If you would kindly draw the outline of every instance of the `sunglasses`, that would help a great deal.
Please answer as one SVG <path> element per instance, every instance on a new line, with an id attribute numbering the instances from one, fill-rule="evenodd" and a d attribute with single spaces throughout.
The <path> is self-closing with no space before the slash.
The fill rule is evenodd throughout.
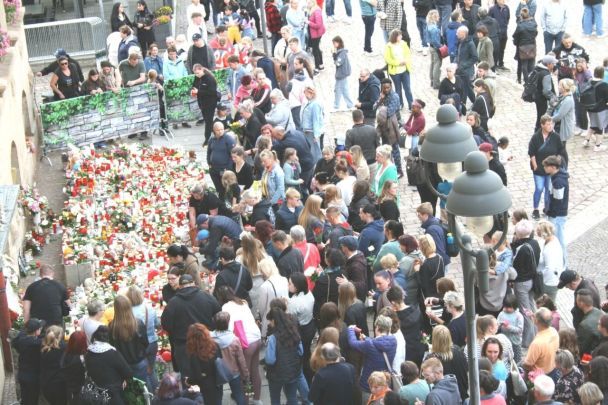
<path id="1" fill-rule="evenodd" d="M 63 62 L 59 64 L 62 66 L 67 65 L 68 65 L 68 62 Z"/>

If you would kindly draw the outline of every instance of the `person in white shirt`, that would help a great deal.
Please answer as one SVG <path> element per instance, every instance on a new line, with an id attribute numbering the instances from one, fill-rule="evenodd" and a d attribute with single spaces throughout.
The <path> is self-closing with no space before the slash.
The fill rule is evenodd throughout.
<path id="1" fill-rule="evenodd" d="M 194 12 L 191 17 L 191 19 L 187 29 L 187 34 L 186 38 L 188 39 L 190 45 L 192 45 L 192 36 L 197 33 L 201 35 L 206 44 L 208 36 L 206 27 L 204 23 L 203 16 L 200 12 Z"/>
<path id="2" fill-rule="evenodd" d="M 273 54 L 275 58 L 276 58 L 283 64 L 287 64 L 287 59 L 291 52 L 288 42 L 291 37 L 291 28 L 288 26 L 283 26 L 280 31 L 281 37 L 277 42 L 274 48 Z"/>
<path id="3" fill-rule="evenodd" d="M 117 67 L 119 63 L 118 60 L 118 50 L 120 43 L 122 39 L 120 32 L 116 31 L 111 33 L 106 39 L 106 43 L 108 51 L 108 59 L 113 66 Z"/>
<path id="4" fill-rule="evenodd" d="M 97 328 L 103 324 L 101 320 L 104 314 L 105 307 L 102 301 L 97 300 L 93 300 L 87 304 L 87 308 L 88 316 L 81 319 L 80 322 L 80 327 L 85 333 L 87 339 L 87 343 L 90 344 L 92 335 L 97 329 Z"/>
<path id="5" fill-rule="evenodd" d="M 300 334 L 304 350 L 304 354 L 302 358 L 303 364 L 303 370 L 306 380 L 311 382 L 314 373 L 310 367 L 310 360 L 311 354 L 310 347 L 317 330 L 313 318 L 313 311 L 315 299 L 313 295 L 309 290 L 307 277 L 302 273 L 295 272 L 290 275 L 288 285 L 290 294 L 294 294 L 289 299 L 287 308 L 287 312 L 294 315 L 298 321 Z"/>
<path id="6" fill-rule="evenodd" d="M 196 12 L 200 13 L 201 14 L 203 19 L 205 19 L 206 15 L 205 7 L 201 4 L 200 0 L 191 0 L 191 4 L 187 6 L 186 11 L 187 20 L 189 21 L 192 19 L 192 15 Z"/>
<path id="7" fill-rule="evenodd" d="M 560 243 L 558 239 L 555 235 L 555 229 L 553 224 L 547 221 L 540 221 L 537 226 L 536 231 L 537 235 L 544 241 L 541 252 L 540 258 L 537 267 L 537 272 L 542 273 L 543 277 L 543 293 L 547 294 L 555 303 L 558 288 L 557 286 L 560 280 L 560 276 L 564 268 L 563 251 Z"/>
<path id="8" fill-rule="evenodd" d="M 341 163 L 337 163 L 335 167 L 335 172 L 336 176 L 340 179 L 336 185 L 339 189 L 341 193 L 342 198 L 347 206 L 349 206 L 351 202 L 353 195 L 353 188 L 354 184 L 357 180 L 355 176 L 350 175 L 347 166 Z"/>

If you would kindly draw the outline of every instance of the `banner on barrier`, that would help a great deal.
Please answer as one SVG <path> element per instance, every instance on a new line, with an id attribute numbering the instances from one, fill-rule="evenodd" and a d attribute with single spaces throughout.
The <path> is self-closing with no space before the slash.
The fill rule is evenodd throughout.
<path id="1" fill-rule="evenodd" d="M 166 80 L 163 85 L 164 91 L 166 115 L 169 122 L 174 123 L 178 123 L 197 120 L 202 117 L 196 98 L 191 95 L 191 91 L 195 76 L 191 75 L 176 79 Z M 217 83 L 217 89 L 222 95 L 222 100 L 225 100 L 228 93 L 227 82 L 229 69 L 220 69 L 212 71 Z"/>
<path id="2" fill-rule="evenodd" d="M 40 105 L 40 109 L 43 128 L 43 143 L 46 150 L 64 149 L 68 144 L 81 145 L 98 142 L 145 131 L 150 131 L 159 127 L 159 99 L 156 87 L 149 84 L 141 85 L 123 89 L 116 93 L 109 91 L 100 94 L 83 96 Z"/>

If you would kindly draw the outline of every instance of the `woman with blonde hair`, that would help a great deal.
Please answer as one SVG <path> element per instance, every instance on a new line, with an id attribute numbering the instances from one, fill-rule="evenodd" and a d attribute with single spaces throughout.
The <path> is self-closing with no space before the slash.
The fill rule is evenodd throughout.
<path id="1" fill-rule="evenodd" d="M 342 198 L 341 193 L 339 189 L 336 185 L 330 184 L 325 188 L 324 203 L 324 208 L 334 207 L 338 208 L 343 217 L 346 218 L 348 217 L 348 208 L 343 199 Z"/>
<path id="2" fill-rule="evenodd" d="M 47 328 L 41 347 L 40 362 L 40 388 L 43 395 L 48 402 L 52 405 L 63 405 L 67 403 L 67 388 L 65 378 L 61 372 L 61 360 L 63 356 L 65 345 L 63 336 L 63 329 L 57 325 L 52 325 Z"/>
<path id="3" fill-rule="evenodd" d="M 543 285 L 542 289 L 544 294 L 546 294 L 555 302 L 558 289 L 557 286 L 560 280 L 559 278 L 564 268 L 563 264 L 564 260 L 561 244 L 555 234 L 555 229 L 552 223 L 543 220 L 537 224 L 536 235 L 545 243 L 541 243 L 541 253 L 537 268 L 538 272 L 542 273 L 543 277 Z"/>
<path id="4" fill-rule="evenodd" d="M 321 330 L 317 343 L 313 352 L 310 359 L 310 367 L 315 373 L 327 364 L 321 355 L 321 350 L 322 346 L 326 343 L 333 343 L 339 346 L 339 341 L 340 333 L 338 329 L 331 326 L 329 326 Z"/>
<path id="5" fill-rule="evenodd" d="M 552 110 L 551 116 L 554 123 L 554 131 L 558 132 L 565 147 L 566 142 L 574 136 L 576 124 L 576 116 L 574 94 L 577 88 L 576 83 L 571 79 L 566 78 L 559 81 L 558 86 L 559 95 L 556 103 Z"/>
<path id="6" fill-rule="evenodd" d="M 312 243 L 316 243 L 321 241 L 325 220 L 325 216 L 321 209 L 322 203 L 323 201 L 321 197 L 317 195 L 312 195 L 307 198 L 303 209 L 298 219 L 298 224 L 305 228 L 307 242 Z"/>
<path id="7" fill-rule="evenodd" d="M 277 160 L 278 160 L 275 151 L 265 150 L 260 153 L 260 159 L 264 169 L 261 178 L 261 182 L 262 196 L 269 201 L 273 206 L 278 208 L 279 201 L 285 198 L 285 177 L 284 172 Z"/>
<path id="8" fill-rule="evenodd" d="M 404 105 L 404 98 L 403 93 L 405 93 L 405 98 L 411 111 L 413 100 L 410 83 L 410 76 L 412 69 L 412 63 L 411 52 L 408 44 L 404 41 L 402 32 L 398 29 L 393 29 L 388 37 L 388 41 L 384 50 L 384 59 L 388 66 L 388 73 L 394 84 L 395 91 L 399 97 L 402 109 Z"/>
<path id="9" fill-rule="evenodd" d="M 349 281 L 346 281 L 339 286 L 338 291 L 338 308 L 341 318 L 346 325 L 355 325 L 360 328 L 363 334 L 367 335 L 369 334 L 367 322 L 367 312 L 364 303 L 357 298 L 355 285 Z"/>
<path id="10" fill-rule="evenodd" d="M 378 201 L 380 213 L 384 221 L 392 220 L 399 221 L 400 219 L 400 213 L 398 205 L 398 182 L 391 180 L 387 180 L 384 184 L 381 191 Z"/>
<path id="11" fill-rule="evenodd" d="M 430 297 L 439 297 L 436 285 L 436 281 L 445 275 L 444 264 L 442 257 L 436 253 L 436 245 L 431 235 L 426 234 L 419 237 L 418 241 L 421 253 L 423 254 L 425 258 L 424 262 L 420 265 L 419 274 L 420 279 L 419 282 L 423 300 Z"/>
<path id="12" fill-rule="evenodd" d="M 349 150 L 352 156 L 353 164 L 355 171 L 357 180 L 370 181 L 370 169 L 359 145 L 353 145 Z"/>
<path id="13" fill-rule="evenodd" d="M 114 317 L 112 321 L 109 325 L 110 339 L 110 344 L 115 347 L 117 351 L 121 353 L 132 370 L 134 377 L 147 382 L 148 389 L 152 389 L 148 382 L 146 353 L 149 343 L 145 324 L 133 315 L 131 301 L 126 297 L 118 294 L 114 300 Z"/>
<path id="14" fill-rule="evenodd" d="M 137 285 L 131 285 L 125 294 L 131 303 L 132 307 L 132 311 L 135 318 L 143 322 L 146 327 L 147 338 L 149 343 L 146 352 L 148 380 L 154 391 L 159 383 L 156 375 L 155 368 L 156 355 L 158 350 L 158 338 L 155 330 L 160 327 L 160 320 L 155 309 L 147 305 L 144 301 L 144 296 L 142 291 Z"/>
<path id="15" fill-rule="evenodd" d="M 287 277 L 282 277 L 275 263 L 271 260 L 265 260 L 260 263 L 258 268 L 264 280 L 264 282 L 260 285 L 258 298 L 257 311 L 261 319 L 261 331 L 262 337 L 266 337 L 268 332 L 268 325 L 267 314 L 269 313 L 271 301 L 277 298 L 284 298 L 287 300 L 289 296 L 289 289 Z"/>
<path id="16" fill-rule="evenodd" d="M 236 260 L 244 265 L 252 276 L 253 286 L 249 293 L 252 304 L 252 309 L 254 310 L 254 315 L 259 315 L 255 311 L 258 307 L 259 293 L 260 292 L 259 288 L 264 282 L 264 278 L 260 272 L 260 268 L 265 262 L 273 260 L 267 253 L 262 243 L 249 232 L 246 232 L 241 235 L 241 243 Z"/>
<path id="17" fill-rule="evenodd" d="M 398 182 L 398 177 L 397 168 L 392 160 L 392 147 L 389 145 L 381 145 L 376 150 L 376 158 L 377 166 L 375 175 L 371 183 L 371 191 L 378 197 L 386 181 L 390 180 Z"/>
<path id="18" fill-rule="evenodd" d="M 384 399 L 387 393 L 391 391 L 388 385 L 391 380 L 389 373 L 382 371 L 375 371 L 370 374 L 368 379 L 368 383 L 371 394 L 367 403 L 369 405 L 380 405 L 385 404 Z"/>
<path id="19" fill-rule="evenodd" d="M 444 375 L 452 374 L 456 377 L 462 401 L 467 397 L 468 388 L 467 359 L 462 350 L 453 344 L 451 334 L 448 328 L 442 325 L 438 325 L 433 328 L 432 335 L 432 345 L 429 353 L 424 360 L 433 357 L 438 359 L 443 364 Z"/>

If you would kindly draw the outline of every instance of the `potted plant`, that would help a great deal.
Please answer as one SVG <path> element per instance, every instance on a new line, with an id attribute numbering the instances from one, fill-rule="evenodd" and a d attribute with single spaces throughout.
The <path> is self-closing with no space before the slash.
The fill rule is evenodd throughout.
<path id="1" fill-rule="evenodd" d="M 3 0 L 6 18 L 7 23 L 10 25 L 14 25 L 20 20 L 22 7 L 21 0 Z"/>
<path id="2" fill-rule="evenodd" d="M 173 9 L 169 6 L 163 6 L 154 11 L 153 29 L 156 42 L 159 46 L 164 47 L 166 37 L 170 36 L 172 35 L 171 18 L 172 20 Z"/>

